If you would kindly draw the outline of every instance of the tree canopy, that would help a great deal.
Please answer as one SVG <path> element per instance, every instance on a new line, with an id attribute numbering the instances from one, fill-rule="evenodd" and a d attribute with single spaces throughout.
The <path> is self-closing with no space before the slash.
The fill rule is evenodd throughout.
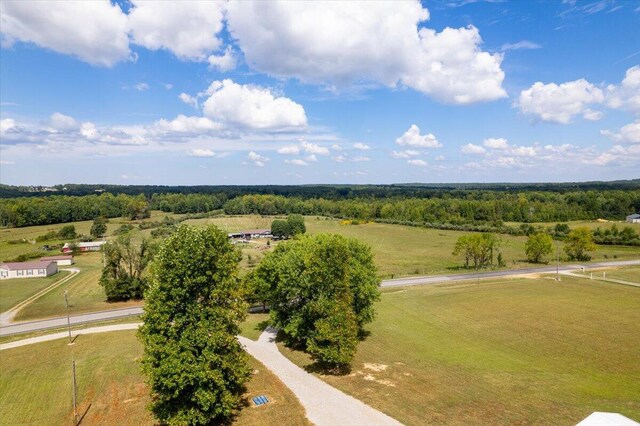
<path id="1" fill-rule="evenodd" d="M 106 233 L 107 229 L 107 219 L 103 217 L 98 217 L 94 219 L 94 220 L 90 230 L 90 235 L 96 238 L 100 238 L 101 237 Z"/>
<path id="2" fill-rule="evenodd" d="M 205 425 L 221 422 L 233 415 L 241 404 L 244 384 L 250 376 L 248 357 L 237 340 L 239 325 L 246 315 L 243 286 L 238 276 L 238 266 L 242 255 L 229 243 L 226 233 L 213 226 L 199 229 L 183 225 L 164 240 L 154 262 L 152 283 L 146 293 L 143 320 L 139 335 L 144 345 L 142 363 L 152 395 L 151 409 L 161 424 L 180 425 Z"/>
<path id="3" fill-rule="evenodd" d="M 499 251 L 502 243 L 501 239 L 496 235 L 491 233 L 475 233 L 459 237 L 454 248 L 453 255 L 463 255 L 465 259 L 465 268 L 469 268 L 471 260 L 473 263 L 473 267 L 478 268 L 493 264 L 494 260 L 494 254 Z"/>
<path id="4" fill-rule="evenodd" d="M 104 258 L 104 265 L 101 277 L 99 282 L 104 288 L 108 301 L 124 301 L 132 299 L 142 299 L 144 292 L 148 285 L 149 278 L 145 273 L 147 266 L 152 259 L 155 249 L 152 243 L 144 238 L 138 241 L 131 234 L 127 233 L 119 236 L 116 240 L 108 242 L 102 247 Z"/>
<path id="5" fill-rule="evenodd" d="M 306 236 L 290 242 L 281 244 L 264 258 L 250 278 L 259 282 L 253 286 L 267 294 L 274 326 L 283 329 L 292 343 L 302 346 L 318 361 L 335 366 L 343 366 L 349 364 L 355 354 L 359 335 L 365 325 L 374 319 L 374 302 L 379 299 L 379 281 L 370 248 L 357 240 L 335 235 L 321 234 L 314 236 Z"/>
<path id="6" fill-rule="evenodd" d="M 593 241 L 593 237 L 592 233 L 588 227 L 578 227 L 569 232 L 565 240 L 565 251 L 570 260 L 587 261 L 591 259 L 589 252 L 595 250 L 596 246 Z"/>
<path id="7" fill-rule="evenodd" d="M 537 233 L 529 236 L 525 244 L 525 252 L 528 260 L 533 263 L 542 263 L 545 257 L 553 252 L 553 240 L 551 236 L 545 233 Z"/>

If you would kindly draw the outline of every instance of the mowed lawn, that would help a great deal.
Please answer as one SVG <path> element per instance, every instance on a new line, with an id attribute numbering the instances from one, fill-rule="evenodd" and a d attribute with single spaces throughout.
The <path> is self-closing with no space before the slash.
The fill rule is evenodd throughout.
<path id="1" fill-rule="evenodd" d="M 608 270 L 606 272 L 606 277 L 638 283 L 640 284 L 640 266 L 636 266 L 634 267 L 628 267 L 616 269 Z"/>
<path id="2" fill-rule="evenodd" d="M 328 383 L 381 410 L 408 425 L 438 424 L 459 425 L 551 424 L 564 425 L 575 424 L 594 411 L 617 412 L 640 421 L 640 289 L 564 276 L 559 283 L 550 278 L 510 280 L 386 290 L 377 306 L 378 318 L 369 326 L 370 336 L 360 343 L 351 374 L 343 376 L 320 376 Z M 308 355 L 280 346 L 285 355 L 303 367 L 311 365 Z"/>
<path id="3" fill-rule="evenodd" d="M 71 316 L 86 312 L 121 308 L 142 305 L 141 301 L 111 303 L 107 302 L 104 290 L 99 283 L 102 267 L 102 253 L 87 253 L 75 256 L 75 267 L 79 268 L 80 272 L 68 281 L 33 302 L 20 311 L 16 317 L 16 321 L 28 320 L 66 315 L 66 310 L 64 296 L 64 291 L 67 291 Z"/>
<path id="4" fill-rule="evenodd" d="M 2 280 L 0 282 L 0 312 L 5 312 L 19 303 L 67 276 L 70 273 L 66 271 L 59 271 L 58 273 L 48 277 L 38 278 L 21 278 Z"/>
<path id="5" fill-rule="evenodd" d="M 132 330 L 79 336 L 74 345 L 68 346 L 65 339 L 6 350 L 0 353 L 3 367 L 0 371 L 0 405 L 2 409 L 2 424 L 12 425 L 23 424 L 43 425 L 48 424 L 72 424 L 71 361 L 75 358 L 78 384 L 78 403 L 80 414 L 87 412 L 82 424 L 145 425 L 155 424 L 146 407 L 150 400 L 139 362 L 143 349 Z M 237 425 L 251 425 L 276 424 L 284 426 L 292 425 L 308 425 L 303 409 L 293 394 L 271 373 L 260 363 L 251 358 L 254 374 L 247 386 L 245 407 L 233 423 Z M 265 394 L 271 402 L 265 406 L 254 407 L 249 398 Z"/>

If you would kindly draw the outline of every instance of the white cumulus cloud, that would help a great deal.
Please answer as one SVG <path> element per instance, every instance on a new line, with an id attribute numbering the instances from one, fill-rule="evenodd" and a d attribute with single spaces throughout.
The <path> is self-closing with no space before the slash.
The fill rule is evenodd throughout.
<path id="1" fill-rule="evenodd" d="M 356 142 L 358 143 L 353 144 L 353 148 L 357 150 L 369 150 L 372 148 L 368 145 L 360 142 Z"/>
<path id="2" fill-rule="evenodd" d="M 396 139 L 396 144 L 403 146 L 417 147 L 422 148 L 438 148 L 442 146 L 438 141 L 434 135 L 430 133 L 425 135 L 421 135 L 420 130 L 417 125 L 413 124 L 410 127 L 403 135 Z"/>
<path id="3" fill-rule="evenodd" d="M 598 104 L 604 101 L 603 90 L 583 79 L 573 81 L 564 83 L 559 85 L 554 83 L 544 84 L 540 82 L 536 82 L 528 89 L 521 91 L 517 105 L 523 114 L 532 116 L 539 120 L 564 124 L 569 124 L 576 115 L 583 115 L 592 120 L 598 118 L 588 107 L 594 104 Z"/>
<path id="4" fill-rule="evenodd" d="M 503 138 L 488 138 L 483 141 L 483 145 L 487 148 L 499 150 L 503 150 L 508 149 L 509 145 L 507 140 Z"/>
<path id="5" fill-rule="evenodd" d="M 461 151 L 465 154 L 480 155 L 486 153 L 486 149 L 481 146 L 470 143 L 461 147 Z"/>
<path id="6" fill-rule="evenodd" d="M 407 161 L 407 163 L 411 165 L 420 167 L 424 167 L 428 166 L 428 163 L 426 161 L 419 159 L 412 159 Z"/>
<path id="7" fill-rule="evenodd" d="M 399 2 L 395 1 L 303 2 L 278 2 L 244 1 L 228 3 L 228 28 L 242 50 L 249 67 L 277 77 L 295 78 L 305 82 L 340 87 L 363 81 L 375 82 L 391 87 L 402 84 L 445 102 L 461 104 L 498 99 L 507 96 L 501 86 L 504 76 L 501 66 L 502 54 L 491 54 L 480 49 L 482 40 L 476 27 L 446 28 L 440 32 L 419 26 L 429 19 L 429 12 L 416 0 Z"/>
<path id="8" fill-rule="evenodd" d="M 300 150 L 299 146 L 294 145 L 290 145 L 288 146 L 284 146 L 280 148 L 276 149 L 279 154 L 290 155 L 295 155 L 299 154 Z"/>
<path id="9" fill-rule="evenodd" d="M 224 3 L 213 1 L 194 1 L 182 0 L 178 2 L 173 2 L 153 0 L 132 0 L 133 6 L 129 13 L 129 26 L 133 42 L 151 50 L 165 49 L 171 52 L 179 58 L 184 60 L 205 61 L 210 53 L 217 51 L 222 46 L 222 41 L 217 35 L 223 29 Z"/>
<path id="10" fill-rule="evenodd" d="M 325 147 L 316 144 L 303 140 L 300 143 L 300 144 L 302 148 L 306 153 L 313 154 L 328 155 L 329 153 L 329 149 Z"/>
<path id="11" fill-rule="evenodd" d="M 222 72 L 226 72 L 232 70 L 236 67 L 237 63 L 237 59 L 232 48 L 228 46 L 225 51 L 222 55 L 212 55 L 208 57 L 207 61 L 210 68 L 215 69 Z"/>
<path id="12" fill-rule="evenodd" d="M 216 155 L 214 151 L 208 149 L 204 149 L 197 148 L 193 149 L 192 149 L 187 152 L 187 155 L 194 157 L 200 157 L 202 158 L 213 157 Z"/>
<path id="13" fill-rule="evenodd" d="M 0 17 L 3 46 L 11 45 L 17 41 L 31 43 L 60 53 L 74 56 L 93 65 L 109 67 L 120 61 L 130 58 L 128 31 L 128 19 L 117 4 L 111 4 L 110 0 L 78 1 L 61 0 L 54 3 L 42 1 L 0 1 Z"/>
<path id="14" fill-rule="evenodd" d="M 622 142 L 636 144 L 640 144 L 640 120 L 637 120 L 632 123 L 626 125 L 620 128 L 621 129 L 617 132 L 606 130 L 601 131 L 602 134 L 608 137 L 615 142 Z"/>
<path id="15" fill-rule="evenodd" d="M 260 155 L 253 151 L 250 151 L 247 156 L 248 159 L 256 166 L 261 167 L 265 167 L 265 163 L 269 161 L 271 161 L 267 157 Z"/>
<path id="16" fill-rule="evenodd" d="M 303 106 L 285 97 L 277 97 L 269 89 L 251 85 L 240 85 L 229 79 L 221 81 L 214 81 L 206 92 L 210 95 L 203 104 L 203 111 L 209 118 L 242 127 L 257 130 L 283 130 L 307 128 L 307 119 Z"/>
<path id="17" fill-rule="evenodd" d="M 391 155 L 393 158 L 402 159 L 406 159 L 418 156 L 420 155 L 420 152 L 415 150 L 411 150 L 395 151 L 396 150 L 392 151 Z"/>
<path id="18" fill-rule="evenodd" d="M 298 166 L 308 166 L 308 163 L 305 161 L 301 159 L 286 159 L 283 161 L 287 164 Z"/>

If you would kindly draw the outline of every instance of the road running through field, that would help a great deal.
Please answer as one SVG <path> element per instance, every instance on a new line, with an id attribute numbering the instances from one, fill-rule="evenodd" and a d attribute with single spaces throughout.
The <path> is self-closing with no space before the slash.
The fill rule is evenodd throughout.
<path id="1" fill-rule="evenodd" d="M 389 288 L 422 285 L 429 285 L 466 280 L 497 278 L 533 274 L 552 273 L 556 272 L 556 266 L 539 267 L 475 273 L 412 277 L 387 280 L 382 280 L 381 288 Z M 0 325 L 0 337 L 5 336 L 67 326 L 67 317 L 62 317 L 35 321 L 15 323 L 4 326 Z M 131 307 L 70 316 L 71 325 L 77 325 L 109 320 L 119 319 L 142 314 L 142 307 Z M 599 262 L 583 264 L 560 265 L 559 272 L 579 271 L 586 269 L 640 265 L 640 258 L 638 260 Z"/>

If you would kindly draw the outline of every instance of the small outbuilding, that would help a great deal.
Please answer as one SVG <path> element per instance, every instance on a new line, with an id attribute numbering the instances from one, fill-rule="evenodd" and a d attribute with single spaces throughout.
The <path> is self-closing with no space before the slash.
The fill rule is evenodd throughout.
<path id="1" fill-rule="evenodd" d="M 65 266 L 74 264 L 74 259 L 72 255 L 57 255 L 55 256 L 48 256 L 40 258 L 41 261 L 51 261 L 55 262 L 58 266 Z"/>
<path id="2" fill-rule="evenodd" d="M 46 277 L 53 275 L 58 272 L 58 265 L 53 261 L 40 261 L 22 262 L 9 262 L 0 264 L 0 279 Z"/>
<path id="3" fill-rule="evenodd" d="M 233 233 L 228 233 L 228 238 L 232 239 L 236 239 L 247 240 L 258 238 L 267 238 L 272 236 L 270 229 L 252 229 L 250 230 L 244 230 L 239 232 Z"/>
<path id="4" fill-rule="evenodd" d="M 640 223 L 640 214 L 633 214 L 626 217 L 626 222 L 633 223 Z"/>
<path id="5" fill-rule="evenodd" d="M 73 252 L 74 246 L 75 244 L 76 249 L 81 252 L 99 251 L 104 244 L 106 244 L 106 241 L 95 241 L 91 242 L 66 243 L 62 248 L 62 253 L 69 253 Z"/>

